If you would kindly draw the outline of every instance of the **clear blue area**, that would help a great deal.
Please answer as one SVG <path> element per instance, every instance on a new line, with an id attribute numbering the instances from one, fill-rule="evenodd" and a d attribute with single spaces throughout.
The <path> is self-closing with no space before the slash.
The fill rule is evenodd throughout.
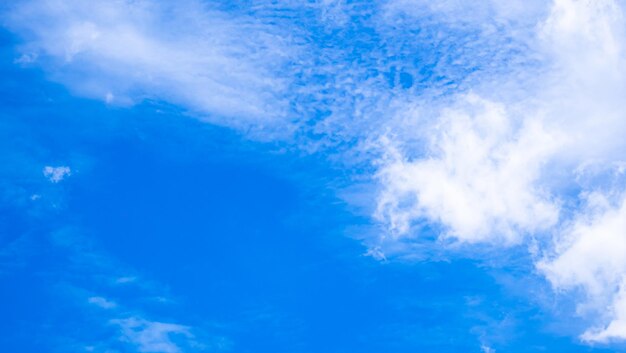
<path id="1" fill-rule="evenodd" d="M 154 321 L 188 324 L 199 342 L 209 342 L 207 348 L 187 346 L 186 351 L 210 351 L 292 353 L 439 352 L 480 352 L 483 343 L 498 352 L 600 352 L 604 349 L 580 346 L 566 329 L 554 327 L 553 319 L 504 281 L 523 276 L 510 269 L 493 269 L 469 260 L 432 262 L 380 261 L 364 255 L 366 249 L 354 236 L 357 228 L 368 229 L 368 219 L 356 216 L 334 194 L 334 185 L 342 176 L 319 156 L 299 157 L 291 153 L 277 153 L 277 147 L 251 142 L 226 129 L 200 123 L 157 101 L 130 108 L 111 108 L 101 103 L 76 98 L 38 71 L 23 69 L 14 64 L 16 39 L 3 32 L 0 68 L 0 352 L 74 352 L 89 344 L 104 352 L 103 346 L 122 352 L 133 352 L 133 346 L 119 340 L 111 312 L 89 304 L 87 298 L 104 297 L 118 304 L 114 315 L 147 317 Z M 41 173 L 45 165 L 71 165 L 72 175 L 58 184 L 50 183 Z M 399 69 L 390 76 L 391 83 L 407 89 L 416 84 L 414 76 Z"/>

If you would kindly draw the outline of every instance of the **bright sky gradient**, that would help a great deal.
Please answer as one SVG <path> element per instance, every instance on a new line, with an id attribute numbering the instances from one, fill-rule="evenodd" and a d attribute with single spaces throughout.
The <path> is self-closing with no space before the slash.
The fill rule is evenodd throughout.
<path id="1" fill-rule="evenodd" d="M 0 5 L 0 352 L 115 352 L 168 353 L 190 352 L 353 353 L 380 352 L 626 352 L 626 2 L 619 0 L 465 0 L 305 1 L 15 0 Z"/>

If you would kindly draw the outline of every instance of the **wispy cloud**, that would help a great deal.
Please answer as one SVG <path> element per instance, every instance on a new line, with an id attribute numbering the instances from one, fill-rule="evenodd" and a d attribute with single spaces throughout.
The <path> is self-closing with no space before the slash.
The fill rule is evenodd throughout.
<path id="1" fill-rule="evenodd" d="M 118 326 L 120 330 L 122 339 L 136 345 L 139 352 L 154 353 L 176 353 L 181 352 L 181 347 L 174 342 L 174 336 L 179 336 L 188 340 L 193 338 L 189 327 L 176 324 L 151 321 L 146 320 L 142 318 L 133 317 L 129 318 L 112 320 L 111 323 Z"/>
<path id="2" fill-rule="evenodd" d="M 101 308 L 106 309 L 112 309 L 118 306 L 117 305 L 116 303 L 112 301 L 102 297 L 94 296 L 96 297 L 92 297 L 88 298 L 88 302 Z"/>
<path id="3" fill-rule="evenodd" d="M 50 235 L 48 240 L 44 242 L 46 249 L 28 254 L 21 251 L 11 255 L 33 262 L 33 257 L 44 258 L 46 254 L 63 254 L 46 272 L 42 274 L 53 292 L 58 295 L 59 307 L 77 308 L 76 315 L 61 318 L 63 324 L 73 328 L 80 324 L 81 330 L 70 330 L 54 337 L 43 337 L 57 342 L 61 350 L 90 349 L 94 351 L 117 351 L 121 347 L 124 351 L 135 352 L 187 352 L 228 350 L 232 344 L 229 339 L 219 334 L 207 333 L 203 325 L 181 324 L 190 317 L 184 312 L 177 318 L 168 317 L 168 323 L 160 319 L 162 310 L 177 305 L 165 286 L 151 281 L 140 275 L 101 250 L 91 239 L 74 228 L 63 228 Z M 24 241 L 35 241 L 24 235 Z M 126 275 L 133 272 L 132 278 Z"/>
<path id="4" fill-rule="evenodd" d="M 285 89 L 285 79 L 276 76 L 291 58 L 294 47 L 285 45 L 290 41 L 286 36 L 248 16 L 229 16 L 212 6 L 193 0 L 180 1 L 170 5 L 153 1 L 124 1 L 110 2 L 37 0 L 16 3 L 6 19 L 10 26 L 29 40 L 23 47 L 22 63 L 38 64 L 47 68 L 54 79 L 66 84 L 80 95 L 103 100 L 110 104 L 127 105 L 149 99 L 166 101 L 180 105 L 214 122 L 223 122 L 224 117 L 231 119 L 230 125 L 244 124 L 249 120 L 260 120 L 267 123 L 285 118 L 287 102 L 278 94 Z M 223 117 L 216 120 L 215 115 Z"/>
<path id="5" fill-rule="evenodd" d="M 437 237 L 459 244 L 530 245 L 539 270 L 558 289 L 582 288 L 579 314 L 591 317 L 612 308 L 581 337 L 589 342 L 626 338 L 625 281 L 626 277 L 624 207 L 626 180 L 624 176 L 626 74 L 624 4 L 615 0 L 581 1 L 570 0 L 497 2 L 397 0 L 363 6 L 327 1 L 308 6 L 295 0 L 279 8 L 263 1 L 247 10 L 227 11 L 215 4 L 189 0 L 170 5 L 149 1 L 123 1 L 104 3 L 88 1 L 33 0 L 16 3 L 5 17 L 7 24 L 24 39 L 19 65 L 41 65 L 54 80 L 64 83 L 78 94 L 121 106 L 152 99 L 178 105 L 198 118 L 239 129 L 272 127 L 288 135 L 300 149 L 326 152 L 362 173 L 359 177 L 374 182 L 370 192 L 378 201 L 371 211 L 388 232 L 372 240 L 372 256 L 388 260 L 385 250 L 412 251 L 397 241 L 419 235 L 424 228 L 441 229 Z M 170 353 L 178 349 L 169 335 L 191 337 L 186 327 L 131 318 L 116 321 L 126 338 L 149 351 L 160 344 Z M 45 176 L 58 183 L 70 170 L 51 168 Z M 302 21 L 278 20 L 277 12 L 301 17 Z"/>

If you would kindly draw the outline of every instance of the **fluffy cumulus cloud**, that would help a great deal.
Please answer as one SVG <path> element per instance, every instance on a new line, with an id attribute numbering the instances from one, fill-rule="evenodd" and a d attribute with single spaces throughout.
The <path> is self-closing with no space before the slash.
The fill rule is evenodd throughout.
<path id="1" fill-rule="evenodd" d="M 556 287 L 562 289 L 569 289 L 581 286 L 587 291 L 588 301 L 579 310 L 597 309 L 609 323 L 599 328 L 592 328 L 583 335 L 584 340 L 595 341 L 606 341 L 612 338 L 626 338 L 626 214 L 626 199 L 623 194 L 612 201 L 602 194 L 592 193 L 586 197 L 588 205 L 565 229 L 558 239 L 555 258 L 540 262 L 539 267 Z"/>
<path id="2" fill-rule="evenodd" d="M 52 79 L 62 82 L 79 94 L 122 106 L 146 100 L 161 100 L 178 106 L 200 118 L 235 128 L 274 126 L 287 133 L 280 136 L 311 152 L 310 145 L 339 157 L 346 165 L 367 171 L 365 177 L 376 182 L 374 216 L 392 234 L 372 247 L 379 258 L 385 258 L 384 244 L 418 236 L 425 225 L 450 242 L 493 245 L 538 244 L 537 268 L 556 289 L 581 291 L 579 314 L 591 317 L 601 315 L 581 337 L 588 342 L 626 339 L 626 184 L 624 173 L 626 118 L 625 4 L 617 0 L 489 1 L 437 1 L 407 0 L 385 1 L 368 7 L 340 2 L 285 2 L 283 7 L 261 1 L 227 9 L 214 3 L 188 0 L 169 5 L 147 0 L 106 2 L 45 0 L 16 1 L 3 16 L 5 24 L 24 39 L 16 64 L 42 67 Z M 177 351 L 169 335 L 190 335 L 185 327 L 132 319 L 116 321 L 126 338 L 136 342 L 143 351 Z M 46 175 L 55 183 L 70 173 L 52 168 Z M 299 21 L 288 20 L 297 13 Z"/>
<path id="3" fill-rule="evenodd" d="M 559 211 L 557 202 L 536 184 L 543 166 L 559 143 L 537 121 L 524 121 L 522 126 L 515 128 L 507 113 L 505 106 L 471 95 L 464 98 L 461 107 L 442 111 L 441 119 L 427 146 L 427 155 L 414 160 L 406 159 L 401 152 L 391 146 L 391 160 L 385 163 L 379 175 L 385 189 L 380 198 L 377 215 L 387 221 L 395 234 L 402 235 L 409 231 L 412 221 L 427 218 L 446 226 L 445 235 L 469 242 L 492 240 L 507 242 L 519 242 L 521 234 L 547 229 L 557 223 Z"/>

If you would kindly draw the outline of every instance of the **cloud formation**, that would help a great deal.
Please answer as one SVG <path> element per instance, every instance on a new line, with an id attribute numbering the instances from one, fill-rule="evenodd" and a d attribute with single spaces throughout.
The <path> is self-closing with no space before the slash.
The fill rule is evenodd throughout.
<path id="1" fill-rule="evenodd" d="M 174 336 L 181 336 L 188 339 L 193 338 L 189 327 L 176 324 L 151 321 L 135 317 L 112 320 L 111 323 L 118 326 L 122 335 L 122 339 L 136 345 L 139 352 L 146 353 L 176 353 L 181 352 L 181 348 L 174 341 Z"/>
<path id="2" fill-rule="evenodd" d="M 66 177 L 71 175 L 71 171 L 70 167 L 66 166 L 60 166 L 56 167 L 50 166 L 46 166 L 43 170 L 43 175 L 47 178 L 53 183 L 57 183 L 61 181 Z"/>
<path id="3" fill-rule="evenodd" d="M 287 63 L 295 46 L 287 46 L 288 38 L 249 16 L 231 17 L 210 5 L 194 0 L 181 1 L 171 5 L 154 1 L 122 1 L 110 2 L 39 0 L 20 2 L 14 5 L 5 19 L 9 26 L 28 39 L 22 49 L 24 54 L 18 62 L 45 66 L 53 79 L 68 85 L 76 93 L 112 104 L 127 105 L 147 100 L 160 100 L 179 105 L 216 123 L 224 121 L 210 118 L 216 115 L 231 120 L 230 125 L 257 119 L 268 121 L 285 118 L 287 102 L 279 95 L 285 88 L 285 79 L 275 76 Z"/>
<path id="4" fill-rule="evenodd" d="M 95 296 L 93 297 L 88 298 L 88 302 L 101 308 L 106 309 L 112 309 L 118 306 L 115 302 L 108 300 L 103 297 Z"/>
<path id="5" fill-rule="evenodd" d="M 525 121 L 523 126 L 515 129 L 504 105 L 488 101 L 473 95 L 463 97 L 462 107 L 443 110 L 439 123 L 427 146 L 427 157 L 409 161 L 397 150 L 391 147 L 392 159 L 384 164 L 379 176 L 385 188 L 379 199 L 378 217 L 387 221 L 395 234 L 402 235 L 410 230 L 412 221 L 426 218 L 446 226 L 445 235 L 463 241 L 473 242 L 491 240 L 507 243 L 519 242 L 523 234 L 548 229 L 558 221 L 559 207 L 549 194 L 538 187 L 537 183 L 541 170 L 558 143 L 537 121 Z"/>
<path id="6" fill-rule="evenodd" d="M 589 309 L 581 306 L 580 310 L 596 309 L 609 323 L 603 327 L 591 329 L 583 334 L 583 339 L 590 341 L 606 341 L 613 338 L 626 338 L 626 299 L 625 295 L 626 273 L 626 199 L 621 195 L 612 200 L 599 193 L 592 193 L 586 197 L 587 205 L 558 238 L 555 257 L 540 262 L 539 267 L 557 289 L 568 289 L 583 288 L 587 291 Z"/>
<path id="7" fill-rule="evenodd" d="M 526 37 L 531 39 L 528 48 L 539 60 L 539 65 L 513 68 L 503 76 L 491 76 L 492 81 L 475 87 L 476 96 L 461 93 L 442 109 L 435 110 L 430 136 L 419 146 L 420 152 L 403 140 L 386 143 L 389 156 L 383 163 L 378 176 L 384 188 L 379 199 L 378 214 L 398 236 L 409 234 L 425 222 L 442 225 L 444 235 L 458 242 L 489 242 L 501 245 L 540 237 L 538 268 L 557 289 L 582 289 L 583 295 L 579 300 L 579 314 L 589 318 L 599 315 L 603 318 L 581 336 L 586 341 L 607 341 L 626 338 L 623 285 L 626 273 L 622 244 L 626 238 L 623 205 L 624 181 L 623 136 L 626 131 L 623 100 L 626 84 L 624 53 L 624 4 L 616 1 L 589 1 L 555 0 L 545 15 L 538 18 Z M 515 70 L 530 70 L 536 77 L 511 86 L 508 79 L 517 75 Z"/>
<path id="8" fill-rule="evenodd" d="M 279 7 L 261 1 L 254 7 L 227 10 L 217 4 L 186 0 L 171 6 L 149 0 L 97 3 L 89 1 L 31 0 L 14 4 L 4 18 L 7 25 L 25 39 L 17 65 L 41 65 L 51 78 L 63 83 L 79 94 L 121 106 L 154 99 L 179 106 L 201 119 L 242 130 L 271 127 L 303 149 L 329 152 L 350 166 L 364 166 L 365 177 L 375 181 L 377 204 L 373 213 L 392 235 L 382 237 L 387 244 L 419 234 L 424 226 L 441 228 L 439 236 L 453 242 L 490 245 L 537 244 L 537 268 L 557 290 L 583 289 L 578 313 L 587 317 L 612 309 L 581 336 L 586 341 L 626 340 L 626 248 L 624 154 L 626 77 L 624 3 L 616 0 L 572 0 L 495 2 L 398 0 L 378 3 L 368 10 L 338 2 L 321 2 L 311 6 L 295 0 Z M 169 335 L 189 335 L 185 327 L 131 318 L 117 322 L 125 336 L 148 351 L 159 345 L 170 353 L 177 350 Z M 53 182 L 61 181 L 71 170 L 47 166 L 43 173 Z M 276 14 L 299 13 L 304 20 L 298 24 Z M 377 258 L 386 258 L 380 243 L 376 245 Z"/>
<path id="9" fill-rule="evenodd" d="M 209 336 L 200 327 L 171 322 L 166 322 L 156 319 L 155 308 L 166 305 L 172 300 L 163 285 L 138 276 L 127 276 L 131 269 L 97 248 L 89 237 L 70 229 L 64 229 L 51 236 L 50 245 L 66 252 L 71 259 L 68 266 L 61 266 L 52 277 L 59 281 L 56 285 L 64 288 L 65 299 L 80 305 L 77 311 L 85 313 L 85 306 L 97 309 L 86 311 L 87 315 L 80 318 L 69 318 L 68 321 L 81 325 L 91 325 L 88 332 L 69 332 L 65 338 L 69 341 L 75 341 L 77 346 L 84 347 L 99 348 L 103 351 L 110 351 L 120 347 L 133 352 L 160 353 L 195 352 L 210 348 L 216 350 L 227 349 L 230 341 L 223 336 Z M 153 302 L 153 298 L 160 298 L 158 302 Z"/>

